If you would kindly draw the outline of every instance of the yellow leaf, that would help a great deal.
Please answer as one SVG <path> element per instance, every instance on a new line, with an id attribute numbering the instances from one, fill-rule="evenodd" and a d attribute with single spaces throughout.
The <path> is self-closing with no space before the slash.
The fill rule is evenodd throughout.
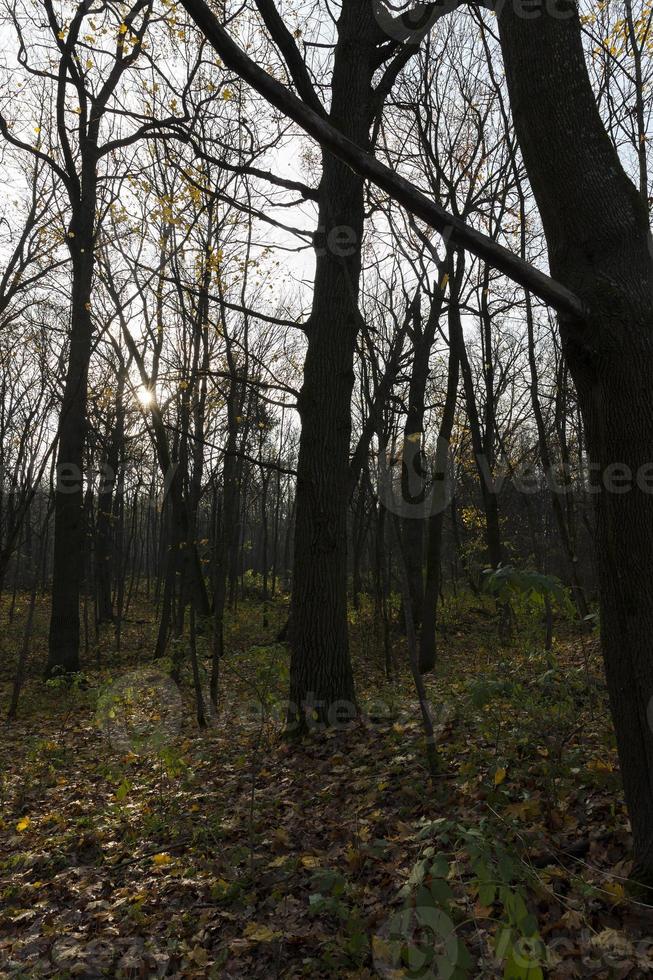
<path id="1" fill-rule="evenodd" d="M 31 823 L 31 819 L 27 816 L 25 816 L 18 821 L 16 825 L 16 830 L 20 832 L 25 831 L 29 827 Z"/>
<path id="2" fill-rule="evenodd" d="M 623 903 L 625 896 L 624 886 L 618 882 L 608 882 L 604 887 L 605 891 L 611 896 L 612 902 L 615 906 Z"/>
<path id="3" fill-rule="evenodd" d="M 504 782 L 506 775 L 506 768 L 499 768 L 496 772 L 494 778 L 494 785 L 497 786 Z"/>
<path id="4" fill-rule="evenodd" d="M 256 942 L 270 942 L 281 936 L 281 933 L 273 931 L 267 926 L 250 922 L 244 931 L 243 936 Z"/>
<path id="5" fill-rule="evenodd" d="M 59 31 L 57 36 L 59 40 L 65 40 L 66 34 L 64 30 L 60 30 L 62 31 Z"/>
<path id="6" fill-rule="evenodd" d="M 172 858 L 167 852 L 163 852 L 153 856 L 152 859 L 153 864 L 158 867 L 169 866 L 172 862 Z"/>
<path id="7" fill-rule="evenodd" d="M 587 766 L 587 770 L 594 772 L 608 773 L 613 772 L 614 768 L 613 764 L 609 761 L 598 759 L 594 759 L 589 762 Z"/>
<path id="8" fill-rule="evenodd" d="M 318 858 L 312 855 L 306 855 L 301 858 L 301 863 L 303 867 L 309 869 L 313 869 L 320 866 L 320 863 Z"/>
<path id="9" fill-rule="evenodd" d="M 126 24 L 122 23 L 119 28 L 119 34 L 124 36 L 127 32 L 128 28 Z"/>
<path id="10" fill-rule="evenodd" d="M 233 93 L 230 89 L 226 88 L 222 91 L 222 96 L 223 100 L 227 101 L 232 99 L 233 97 Z"/>

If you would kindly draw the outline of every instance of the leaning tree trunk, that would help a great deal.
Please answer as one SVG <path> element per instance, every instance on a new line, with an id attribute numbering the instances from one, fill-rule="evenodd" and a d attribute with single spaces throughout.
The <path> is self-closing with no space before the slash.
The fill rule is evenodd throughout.
<path id="1" fill-rule="evenodd" d="M 653 273 L 648 216 L 639 194 L 626 175 L 599 116 L 585 64 L 577 9 L 572 4 L 532 19 L 519 19 L 511 5 L 506 5 L 498 18 L 508 85 L 518 138 L 546 233 L 552 274 L 581 297 L 589 310 L 584 320 L 563 316 L 560 321 L 563 349 L 577 388 L 594 475 L 597 518 L 596 532 L 600 585 L 601 631 L 609 694 L 634 842 L 635 864 L 632 877 L 653 886 L 653 736 L 650 723 L 653 690 L 653 468 L 650 461 L 653 448 Z"/>
<path id="2" fill-rule="evenodd" d="M 350 490 L 349 469 L 354 352 L 359 323 L 358 297 L 364 212 L 363 179 L 339 160 L 324 151 L 319 197 L 319 224 L 316 239 L 316 269 L 312 311 L 307 330 L 308 345 L 304 367 L 304 379 L 298 403 L 302 427 L 298 460 L 293 586 L 290 617 L 291 668 L 289 726 L 302 730 L 307 724 L 307 717 L 326 724 L 335 720 L 329 710 L 339 702 L 347 702 L 349 712 L 355 710 L 355 692 L 348 645 L 347 612 L 347 509 Z M 340 15 L 332 81 L 331 122 L 361 146 L 368 146 L 371 115 L 375 23 L 371 6 L 363 0 L 346 0 Z"/>
<path id="3" fill-rule="evenodd" d="M 91 294 L 94 264 L 93 230 L 95 215 L 95 190 L 94 186 L 85 196 L 71 221 L 68 240 L 72 263 L 72 297 L 69 356 L 58 433 L 57 477 L 55 494 L 54 547 L 51 615 L 49 637 L 48 675 L 58 671 L 71 672 L 79 670 L 79 653 L 80 631 L 79 600 L 83 561 L 84 536 L 83 469 L 87 419 L 87 382 L 92 343 Z"/>

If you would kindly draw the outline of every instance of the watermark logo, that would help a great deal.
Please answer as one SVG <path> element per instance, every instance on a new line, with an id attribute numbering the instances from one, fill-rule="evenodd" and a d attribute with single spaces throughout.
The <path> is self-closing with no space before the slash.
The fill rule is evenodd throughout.
<path id="1" fill-rule="evenodd" d="M 179 688 L 168 675 L 153 666 L 131 671 L 106 687 L 99 696 L 96 717 L 97 723 L 113 749 L 122 752 L 132 752 L 137 755 L 155 753 L 177 735 L 181 729 L 183 708 Z"/>
<path id="2" fill-rule="evenodd" d="M 374 0 L 373 7 L 375 19 L 388 38 L 409 44 L 419 45 L 422 39 L 442 16 L 449 14 L 462 6 L 461 0 L 437 0 L 431 3 L 414 2 L 410 0 L 406 2 L 393 2 L 393 0 Z M 535 20 L 544 16 L 556 20 L 568 20 L 576 15 L 574 0 L 495 0 L 481 0 L 480 6 L 492 11 L 499 17 L 507 5 L 511 6 L 515 16 L 521 20 Z"/>
<path id="3" fill-rule="evenodd" d="M 377 488 L 378 497 L 387 511 L 403 518 L 421 520 L 442 512 L 450 505 L 454 494 L 453 459 L 448 440 L 438 437 L 434 453 L 427 453 L 423 446 L 420 432 L 400 443 L 395 441 L 378 455 Z"/>
<path id="4" fill-rule="evenodd" d="M 419 44 L 422 39 L 440 17 L 455 10 L 460 4 L 459 0 L 440 0 L 434 3 L 394 3 L 390 0 L 375 0 L 373 7 L 374 15 L 377 22 L 387 36 L 397 41 L 406 41 L 412 44 Z"/>
<path id="5" fill-rule="evenodd" d="M 378 975 L 387 980 L 394 980 L 398 977 L 409 976 L 415 980 L 449 980 L 455 972 L 459 954 L 459 943 L 452 920 L 440 909 L 433 906 L 417 906 L 412 908 L 406 908 L 393 915 L 372 938 L 372 953 L 374 966 Z"/>

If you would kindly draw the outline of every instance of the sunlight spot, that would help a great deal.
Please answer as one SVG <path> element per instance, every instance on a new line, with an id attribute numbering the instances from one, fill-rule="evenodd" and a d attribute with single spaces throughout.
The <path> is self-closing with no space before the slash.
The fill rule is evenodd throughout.
<path id="1" fill-rule="evenodd" d="M 147 408 L 151 406 L 154 400 L 154 393 L 149 389 L 143 386 L 138 389 L 137 394 L 138 400 L 143 407 Z"/>

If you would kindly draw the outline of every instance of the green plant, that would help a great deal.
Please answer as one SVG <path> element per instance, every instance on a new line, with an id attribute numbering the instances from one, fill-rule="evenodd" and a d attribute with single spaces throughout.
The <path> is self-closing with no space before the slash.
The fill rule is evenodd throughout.
<path id="1" fill-rule="evenodd" d="M 425 846 L 400 894 L 405 900 L 404 910 L 392 925 L 400 946 L 395 952 L 396 961 L 413 966 L 419 961 L 422 976 L 442 974 L 446 964 L 446 975 L 455 980 L 465 980 L 472 975 L 473 962 L 460 931 L 467 920 L 461 917 L 461 905 L 469 904 L 464 900 L 477 898 L 480 905 L 490 909 L 495 926 L 494 954 L 502 962 L 504 980 L 542 980 L 546 949 L 539 934 L 537 919 L 528 909 L 528 876 L 523 865 L 507 848 L 496 843 L 496 836 L 483 820 L 478 828 L 470 828 L 442 819 L 424 824 L 418 838 L 426 842 L 435 837 L 447 850 L 437 851 L 433 843 Z M 452 858 L 458 862 L 461 852 L 466 852 L 470 874 L 458 879 L 465 892 L 462 901 L 455 895 L 451 883 L 454 876 Z M 421 936 L 425 928 L 437 934 L 439 942 L 434 943 L 431 937 L 426 944 Z M 417 914 L 419 930 L 411 924 L 411 911 Z"/>
<path id="2" fill-rule="evenodd" d="M 482 587 L 484 592 L 492 596 L 500 603 L 509 603 L 516 598 L 524 599 L 539 610 L 544 611 L 547 602 L 555 601 L 561 610 L 569 615 L 573 615 L 573 605 L 567 589 L 557 577 L 533 571 L 518 569 L 511 565 L 501 565 L 496 569 L 485 569 L 482 574 Z"/>

